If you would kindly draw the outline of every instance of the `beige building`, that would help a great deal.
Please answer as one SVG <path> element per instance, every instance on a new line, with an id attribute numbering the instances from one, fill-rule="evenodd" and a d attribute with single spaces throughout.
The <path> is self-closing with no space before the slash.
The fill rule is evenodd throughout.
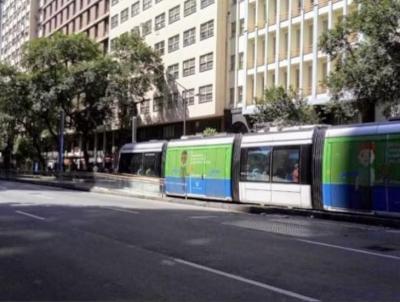
<path id="1" fill-rule="evenodd" d="M 16 66 L 20 66 L 22 45 L 27 41 L 36 37 L 37 37 L 38 23 L 38 0 L 2 0 L 0 3 L 1 8 L 0 11 L 1 14 L 0 37 L 1 42 L 0 47 L 0 61 L 5 61 L 12 65 Z"/>
<path id="2" fill-rule="evenodd" d="M 110 44 L 112 49 L 113 39 L 125 33 L 133 31 L 138 33 L 144 38 L 146 42 L 160 53 L 168 73 L 173 76 L 172 87 L 167 91 L 149 94 L 147 99 L 139 105 L 139 139 L 154 138 L 172 138 L 182 136 L 184 114 L 187 119 L 187 134 L 192 134 L 203 131 L 207 127 L 224 130 L 227 94 L 227 44 L 228 16 L 230 0 L 111 0 L 110 17 Z M 183 98 L 188 106 L 184 106 Z"/>
<path id="3" fill-rule="evenodd" d="M 233 123 L 237 129 L 242 128 L 245 121 L 242 117 L 254 112 L 256 99 L 261 98 L 265 89 L 274 86 L 281 86 L 295 89 L 308 99 L 309 103 L 319 105 L 326 103 L 329 99 L 329 93 L 323 82 L 332 68 L 332 60 L 319 50 L 318 45 L 319 38 L 322 33 L 330 29 L 354 7 L 353 0 L 238 0 L 232 9 L 230 40 L 230 74 L 229 79 L 230 101 L 233 108 Z"/>
<path id="4" fill-rule="evenodd" d="M 39 37 L 46 37 L 51 35 L 56 32 L 62 32 L 66 34 L 79 33 L 85 33 L 91 38 L 102 44 L 104 50 L 108 50 L 109 5 L 109 0 L 40 0 L 40 22 Z"/>

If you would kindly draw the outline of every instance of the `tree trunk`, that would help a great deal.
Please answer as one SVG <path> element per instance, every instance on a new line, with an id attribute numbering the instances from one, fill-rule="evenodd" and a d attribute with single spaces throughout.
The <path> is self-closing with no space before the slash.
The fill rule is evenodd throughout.
<path id="1" fill-rule="evenodd" d="M 86 171 L 90 171 L 90 160 L 88 150 L 88 143 L 87 145 L 88 140 L 88 136 L 83 134 L 82 137 L 82 142 L 83 150 L 84 160 Z"/>
<path id="2" fill-rule="evenodd" d="M 41 168 L 42 166 L 42 171 L 45 171 L 46 169 L 46 161 L 42 154 L 42 150 L 40 142 L 37 141 L 37 139 L 33 138 L 33 143 L 36 150 L 37 155 Z"/>

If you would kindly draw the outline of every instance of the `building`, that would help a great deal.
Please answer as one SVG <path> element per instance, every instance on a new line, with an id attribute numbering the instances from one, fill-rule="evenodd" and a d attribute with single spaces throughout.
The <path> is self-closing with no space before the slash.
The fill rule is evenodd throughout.
<path id="1" fill-rule="evenodd" d="M 0 61 L 5 61 L 14 66 L 19 66 L 21 62 L 21 53 L 23 44 L 27 41 L 37 37 L 38 31 L 38 0 L 0 0 L 1 13 L 0 38 L 1 39 L 0 54 Z"/>
<path id="2" fill-rule="evenodd" d="M 56 32 L 62 32 L 66 34 L 79 33 L 85 33 L 91 38 L 101 44 L 104 50 L 107 51 L 108 47 L 109 10 L 109 0 L 40 0 L 40 22 L 39 37 L 46 37 L 50 36 Z"/>
<path id="3" fill-rule="evenodd" d="M 238 130 L 247 128 L 246 116 L 254 112 L 256 99 L 262 97 L 264 89 L 275 86 L 291 87 L 307 98 L 310 104 L 321 105 L 329 100 L 328 90 L 323 83 L 332 68 L 333 61 L 319 50 L 318 45 L 319 38 L 322 33 L 330 29 L 354 8 L 354 2 L 350 0 L 246 0 L 238 1 L 233 9 L 235 17 L 231 19 L 231 42 L 229 88 L 232 107 L 234 129 Z"/>
<path id="4" fill-rule="evenodd" d="M 230 112 L 226 110 L 227 93 L 226 84 L 228 80 L 226 71 L 227 59 L 227 41 L 226 36 L 228 28 L 230 0 L 112 0 L 110 11 L 110 46 L 114 39 L 124 33 L 135 32 L 141 35 L 147 43 L 160 53 L 168 73 L 175 79 L 169 90 L 159 93 L 150 93 L 147 100 L 141 103 L 138 109 L 140 115 L 138 136 L 140 140 L 155 138 L 171 138 L 180 137 L 183 132 L 183 119 L 187 119 L 187 134 L 194 134 L 202 131 L 207 127 L 211 127 L 223 132 Z"/>

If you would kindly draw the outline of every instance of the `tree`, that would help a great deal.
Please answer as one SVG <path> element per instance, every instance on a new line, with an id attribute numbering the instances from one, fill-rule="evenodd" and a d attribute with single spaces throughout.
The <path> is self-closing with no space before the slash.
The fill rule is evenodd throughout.
<path id="1" fill-rule="evenodd" d="M 113 40 L 112 51 L 112 56 L 119 64 L 119 71 L 114 75 L 112 93 L 118 102 L 118 112 L 119 120 L 122 129 L 130 128 L 132 116 L 137 116 L 137 105 L 145 100 L 147 93 L 152 90 L 163 90 L 166 84 L 164 77 L 164 68 L 160 56 L 147 45 L 141 37 L 134 33 L 126 33 Z"/>
<path id="2" fill-rule="evenodd" d="M 273 87 L 265 90 L 263 98 L 257 101 L 256 106 L 256 113 L 253 117 L 253 121 L 256 124 L 266 124 L 274 126 L 288 126 L 310 124 L 314 124 L 319 122 L 319 117 L 312 106 L 307 104 L 307 101 L 301 97 L 298 93 L 291 89 L 287 91 L 282 87 Z"/>
<path id="3" fill-rule="evenodd" d="M 43 139 L 42 134 L 44 127 L 37 115 L 30 95 L 31 91 L 30 80 L 26 74 L 17 70 L 16 68 L 4 64 L 0 66 L 0 114 L 1 134 L 2 148 L 5 160 L 4 164 L 6 169 L 10 168 L 10 161 L 14 148 L 14 142 L 24 134 L 30 137 L 29 142 L 31 142 L 31 150 L 35 155 L 33 159 L 38 160 L 43 167 L 45 163 L 43 156 Z"/>
<path id="4" fill-rule="evenodd" d="M 351 117 L 360 113 L 363 121 L 373 121 L 375 106 L 383 106 L 385 115 L 389 115 L 392 108 L 399 105 L 400 89 L 400 33 L 399 29 L 400 15 L 400 2 L 396 0 L 355 0 L 355 6 L 359 8 L 353 11 L 332 29 L 322 36 L 320 42 L 321 49 L 333 59 L 335 63 L 332 73 L 328 76 L 327 84 L 332 94 L 333 108 L 338 108 L 344 101 L 348 104 L 341 110 L 345 117 Z M 358 34 L 358 40 L 354 41 L 354 34 Z"/>
<path id="5" fill-rule="evenodd" d="M 41 38 L 33 40 L 25 45 L 23 56 L 23 63 L 30 74 L 31 82 L 31 97 L 34 101 L 33 107 L 38 115 L 44 122 L 48 131 L 58 146 L 58 128 L 60 112 L 65 112 L 66 128 L 75 132 L 76 135 L 81 135 L 84 148 L 84 158 L 87 168 L 89 164 L 89 157 L 87 148 L 89 139 L 100 125 L 107 124 L 111 117 L 112 97 L 108 92 L 112 79 L 112 74 L 117 72 L 118 63 L 102 53 L 96 43 L 82 34 L 74 35 L 66 35 L 59 33 L 48 38 Z"/>

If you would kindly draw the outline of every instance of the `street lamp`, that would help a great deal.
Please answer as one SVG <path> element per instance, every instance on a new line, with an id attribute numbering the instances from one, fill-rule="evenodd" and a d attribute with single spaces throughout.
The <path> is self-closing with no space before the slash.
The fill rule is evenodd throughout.
<path id="1" fill-rule="evenodd" d="M 187 135 L 186 134 L 186 118 L 187 104 L 186 99 L 187 95 L 186 95 L 188 90 L 187 88 L 177 81 L 175 77 L 167 71 L 166 72 L 167 81 L 174 81 L 183 91 L 182 90 L 182 95 L 183 113 L 183 136 Z"/>

